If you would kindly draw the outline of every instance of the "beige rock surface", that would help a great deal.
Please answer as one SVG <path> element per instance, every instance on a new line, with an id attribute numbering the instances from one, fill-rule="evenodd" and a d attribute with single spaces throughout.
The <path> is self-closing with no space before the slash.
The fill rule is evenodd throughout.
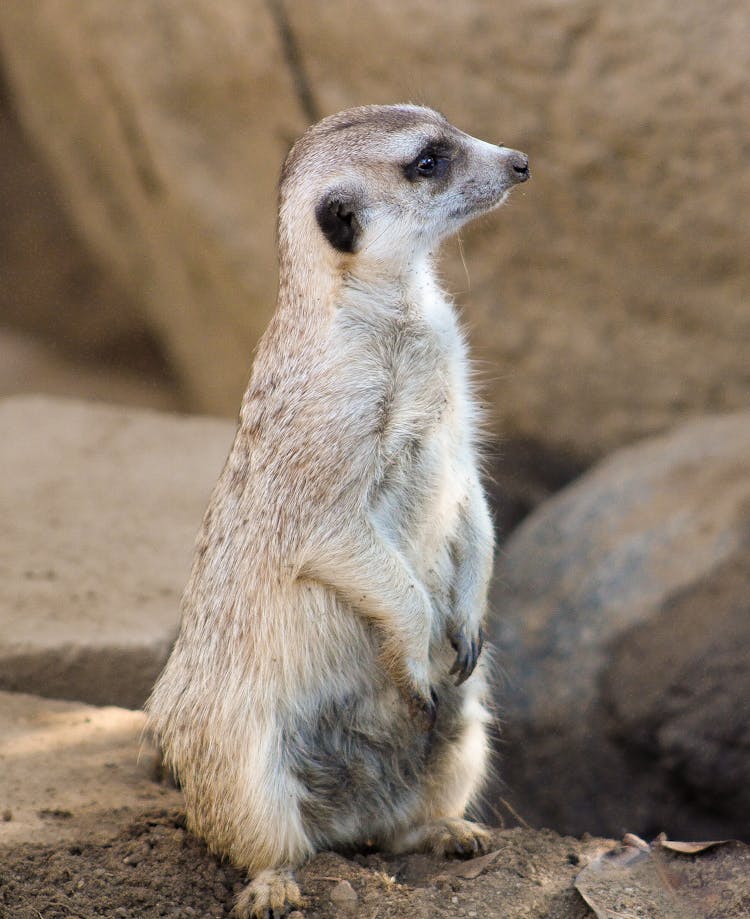
<path id="1" fill-rule="evenodd" d="M 194 407 L 234 414 L 247 376 L 253 344 L 267 321 L 275 293 L 274 244 L 276 181 L 285 150 L 305 125 L 295 105 L 291 79 L 281 63 L 279 37 L 261 0 L 217 4 L 196 0 L 135 0 L 126 4 L 96 0 L 56 3 L 42 0 L 27 7 L 19 3 L 3 4 L 0 14 L 0 42 L 16 103 L 26 128 L 49 160 L 77 223 L 93 247 L 145 308 L 156 334 L 160 336 Z"/>
<path id="2" fill-rule="evenodd" d="M 54 347 L 58 360 L 81 359 L 89 363 L 117 361 L 152 375 L 161 369 L 157 348 L 134 298 L 128 297 L 100 261 L 93 258 L 73 226 L 56 185 L 43 158 L 26 137 L 15 115 L 0 71 L 0 309 L 0 330 L 37 337 L 48 347 Z M 8 372 L 4 353 L 0 359 L 0 375 Z"/>
<path id="3" fill-rule="evenodd" d="M 165 659 L 179 621 L 179 598 L 188 576 L 194 540 L 208 498 L 231 443 L 234 427 L 229 421 L 181 416 L 40 397 L 17 397 L 0 402 L 0 467 L 3 471 L 0 494 L 0 688 L 91 702 L 136 707 L 142 704 Z"/>
<path id="4" fill-rule="evenodd" d="M 750 392 L 746 346 L 750 332 L 749 209 L 747 54 L 750 26 L 742 0 L 723 0 L 708 11 L 701 1 L 608 4 L 600 0 L 524 0 L 510 11 L 487 0 L 473 0 L 439 10 L 425 0 L 365 4 L 328 0 L 309 15 L 308 5 L 256 0 L 131 1 L 79 0 L 75 4 L 39 0 L 0 6 L 0 44 L 23 121 L 55 170 L 79 227 L 143 302 L 197 408 L 235 412 L 254 341 L 267 320 L 275 287 L 274 223 L 276 175 L 288 144 L 314 116 L 364 102 L 412 99 L 433 104 L 468 131 L 528 150 L 535 179 L 505 209 L 464 234 L 470 291 L 454 243 L 448 250 L 448 279 L 466 313 L 489 384 L 495 424 L 507 439 L 534 441 L 587 459 L 690 414 L 745 406 Z"/>
<path id="5" fill-rule="evenodd" d="M 0 692 L 0 847 L 28 843 L 43 844 L 75 839 L 87 840 L 116 831 L 143 811 L 180 805 L 181 795 L 174 789 L 153 780 L 154 753 L 141 739 L 145 718 L 143 713 L 113 707 L 97 708 L 82 704 L 40 698 L 20 693 Z"/>

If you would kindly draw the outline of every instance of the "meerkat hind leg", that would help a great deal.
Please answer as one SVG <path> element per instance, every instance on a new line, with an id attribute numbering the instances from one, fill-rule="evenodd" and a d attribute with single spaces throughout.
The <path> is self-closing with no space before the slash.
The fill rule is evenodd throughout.
<path id="1" fill-rule="evenodd" d="M 443 818 L 415 827 L 395 839 L 389 847 L 396 855 L 408 852 L 426 852 L 441 856 L 449 856 L 463 858 L 469 858 L 485 853 L 489 850 L 491 839 L 489 831 L 479 824 L 460 818 Z"/>
<path id="2" fill-rule="evenodd" d="M 280 868 L 278 869 L 266 869 L 254 877 L 252 881 L 238 896 L 232 915 L 238 919 L 280 919 L 293 909 L 302 908 L 303 902 L 299 888 L 290 869 Z"/>

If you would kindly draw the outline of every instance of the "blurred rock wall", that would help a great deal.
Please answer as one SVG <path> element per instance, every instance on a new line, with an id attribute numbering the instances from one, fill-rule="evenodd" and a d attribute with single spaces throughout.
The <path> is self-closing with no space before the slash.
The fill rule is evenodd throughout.
<path id="1" fill-rule="evenodd" d="M 139 304 L 81 237 L 47 163 L 30 142 L 19 122 L 0 67 L 0 396 L 27 392 L 43 392 L 174 409 L 179 403 L 170 368 Z"/>
<path id="2" fill-rule="evenodd" d="M 410 100 L 431 104 L 468 132 L 529 151 L 534 179 L 504 209 L 464 231 L 465 274 L 455 242 L 446 247 L 446 277 L 470 327 L 491 406 L 493 427 L 505 439 L 587 462 L 614 447 L 696 413 L 746 406 L 750 395 L 749 300 L 750 102 L 747 85 L 750 18 L 741 0 L 609 3 L 598 0 L 522 0 L 511 5 L 479 0 L 440 6 L 420 0 L 372 4 L 335 0 L 311 4 L 265 0 L 129 0 L 9 0 L 0 6 L 0 46 L 16 109 L 97 260 L 127 288 L 179 376 L 188 406 L 202 410 L 234 414 L 248 373 L 254 344 L 268 320 L 275 293 L 275 188 L 281 161 L 290 144 L 312 119 L 354 104 Z"/>

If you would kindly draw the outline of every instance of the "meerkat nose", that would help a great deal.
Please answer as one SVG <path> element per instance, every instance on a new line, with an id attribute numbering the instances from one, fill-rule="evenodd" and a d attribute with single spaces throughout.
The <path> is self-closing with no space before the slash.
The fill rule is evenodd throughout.
<path id="1" fill-rule="evenodd" d="M 513 154 L 510 163 L 517 182 L 525 182 L 530 178 L 530 174 L 528 162 L 528 155 L 519 152 Z"/>

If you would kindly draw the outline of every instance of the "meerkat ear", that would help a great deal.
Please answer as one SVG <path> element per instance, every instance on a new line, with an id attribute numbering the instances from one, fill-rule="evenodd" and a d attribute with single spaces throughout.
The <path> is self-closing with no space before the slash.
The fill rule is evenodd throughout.
<path id="1" fill-rule="evenodd" d="M 356 213 L 358 202 L 353 195 L 339 191 L 332 191 L 323 196 L 316 207 L 316 219 L 323 233 L 331 245 L 340 252 L 354 253 L 362 228 Z"/>

